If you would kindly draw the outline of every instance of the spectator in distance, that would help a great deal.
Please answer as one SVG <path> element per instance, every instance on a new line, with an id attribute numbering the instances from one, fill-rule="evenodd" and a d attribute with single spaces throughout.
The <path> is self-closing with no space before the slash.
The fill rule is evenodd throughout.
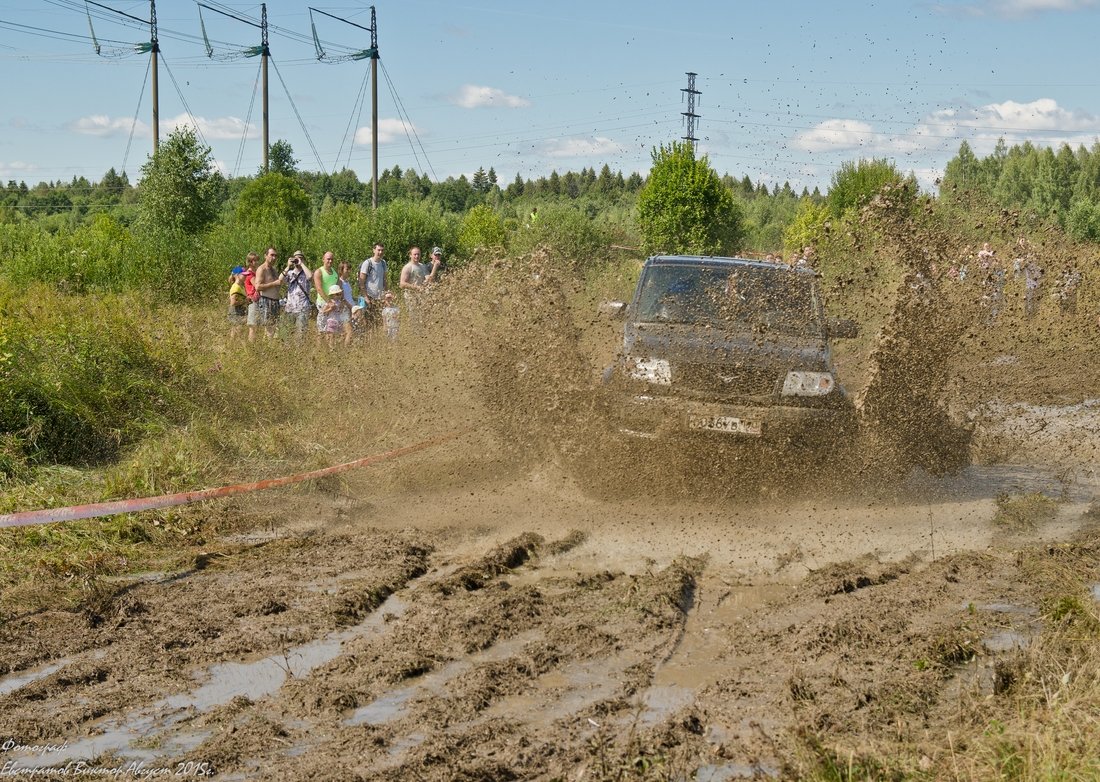
<path id="1" fill-rule="evenodd" d="M 313 273 L 309 268 L 303 252 L 299 249 L 288 260 L 287 266 L 283 274 L 287 287 L 287 293 L 285 311 L 294 324 L 295 336 L 296 341 L 301 342 L 307 328 L 312 309 L 310 298 L 310 289 Z"/>
<path id="2" fill-rule="evenodd" d="M 277 250 L 273 247 L 268 247 L 265 254 L 263 263 L 256 269 L 255 278 L 255 287 L 259 293 L 257 325 L 264 326 L 266 338 L 271 338 L 275 336 L 275 331 L 281 310 L 280 297 L 280 290 L 284 280 L 283 275 L 276 271 Z"/>
<path id="3" fill-rule="evenodd" d="M 364 297 L 366 307 L 364 314 L 368 328 L 374 328 L 381 324 L 381 310 L 383 306 L 383 298 L 387 290 L 387 275 L 388 265 L 383 257 L 384 247 L 382 243 L 376 242 L 373 248 L 372 256 L 362 263 L 359 270 L 358 280 L 360 293 Z"/>

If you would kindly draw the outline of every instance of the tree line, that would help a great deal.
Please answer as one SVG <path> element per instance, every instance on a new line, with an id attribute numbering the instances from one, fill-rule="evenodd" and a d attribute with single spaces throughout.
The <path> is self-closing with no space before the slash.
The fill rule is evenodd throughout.
<path id="1" fill-rule="evenodd" d="M 1074 238 L 1083 241 L 1100 241 L 1100 140 L 1088 148 L 1081 144 L 1075 149 L 1064 143 L 1057 150 L 1028 142 L 1008 147 L 1002 137 L 989 155 L 979 158 L 966 141 L 962 143 L 956 156 L 947 164 L 939 189 L 941 198 L 982 202 L 1003 209 L 1024 213 L 1034 218 L 1055 222 Z"/>

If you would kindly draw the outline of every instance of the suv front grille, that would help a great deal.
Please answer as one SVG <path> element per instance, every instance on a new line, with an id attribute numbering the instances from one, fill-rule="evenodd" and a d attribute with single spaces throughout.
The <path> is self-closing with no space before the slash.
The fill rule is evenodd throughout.
<path id="1" fill-rule="evenodd" d="M 776 371 L 757 367 L 733 367 L 728 365 L 714 364 L 678 363 L 673 367 L 672 386 L 695 392 L 724 397 L 757 396 L 769 396 L 775 394 L 779 379 Z"/>

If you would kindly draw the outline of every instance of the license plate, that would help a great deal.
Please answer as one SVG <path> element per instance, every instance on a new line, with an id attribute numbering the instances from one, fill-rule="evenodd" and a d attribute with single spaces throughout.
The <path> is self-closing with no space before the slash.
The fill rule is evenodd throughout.
<path id="1" fill-rule="evenodd" d="M 762 432 L 762 425 L 761 421 L 742 419 L 730 416 L 690 416 L 688 423 L 690 429 L 731 433 L 759 436 Z"/>

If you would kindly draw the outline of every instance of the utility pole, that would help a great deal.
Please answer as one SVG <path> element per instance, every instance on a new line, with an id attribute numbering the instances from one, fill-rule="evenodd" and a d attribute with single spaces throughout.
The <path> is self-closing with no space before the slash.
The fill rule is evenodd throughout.
<path id="1" fill-rule="evenodd" d="M 310 14 L 317 13 L 369 32 L 372 36 L 370 49 L 357 52 L 343 59 L 359 60 L 369 56 L 371 60 L 372 115 L 372 208 L 377 210 L 378 202 L 378 106 L 377 83 L 377 66 L 379 57 L 377 31 L 376 10 L 372 4 L 371 9 L 371 25 L 369 29 L 348 20 L 309 6 Z M 322 47 L 314 24 L 313 33 L 318 60 L 325 60 L 327 56 Z"/>
<path id="2" fill-rule="evenodd" d="M 158 60 L 159 46 L 155 0 L 150 0 L 150 17 L 148 21 L 102 4 L 93 0 L 85 0 L 89 4 L 118 15 L 150 26 L 150 44 L 142 44 L 135 47 L 138 52 L 150 52 L 152 77 L 151 85 L 152 93 L 152 120 L 153 154 L 159 149 L 159 103 L 158 80 Z M 100 54 L 100 48 L 95 38 L 94 30 L 92 30 L 93 43 L 96 49 L 96 53 Z M 91 26 L 91 17 L 89 12 L 89 26 Z"/>
<path id="3" fill-rule="evenodd" d="M 268 78 L 268 61 L 270 56 L 266 2 L 261 5 L 262 10 L 261 19 L 262 40 L 261 47 L 262 93 L 262 165 L 265 175 L 269 170 L 269 101 Z"/>
<path id="4" fill-rule="evenodd" d="M 244 23 L 261 29 L 261 47 L 251 47 L 245 51 L 246 57 L 261 55 L 262 87 L 262 167 L 265 174 L 269 169 L 269 123 L 268 100 L 269 91 L 268 86 L 268 60 L 270 56 L 266 2 L 261 4 L 261 22 L 257 23 L 252 20 L 200 2 L 198 6 Z M 208 44 L 207 53 L 209 57 L 213 56 L 212 48 Z"/>
<path id="5" fill-rule="evenodd" d="M 694 143 L 698 140 L 695 136 L 695 121 L 701 117 L 695 113 L 695 95 L 701 95 L 701 92 L 695 89 L 695 78 L 697 74 L 693 72 L 687 72 L 688 80 L 688 87 L 680 89 L 687 97 L 687 111 L 681 114 L 686 117 L 687 127 L 687 135 L 682 137 L 693 149 Z"/>
<path id="6" fill-rule="evenodd" d="M 159 101 L 158 78 L 158 60 L 159 46 L 157 26 L 155 0 L 150 0 L 151 53 L 151 65 L 152 77 L 151 81 L 152 99 L 152 120 L 153 154 L 155 155 L 159 148 Z"/>
<path id="7" fill-rule="evenodd" d="M 377 82 L 377 66 L 379 58 L 377 35 L 377 28 L 375 7 L 371 5 L 371 76 L 372 98 L 372 209 L 377 210 L 378 204 L 378 105 Z"/>

